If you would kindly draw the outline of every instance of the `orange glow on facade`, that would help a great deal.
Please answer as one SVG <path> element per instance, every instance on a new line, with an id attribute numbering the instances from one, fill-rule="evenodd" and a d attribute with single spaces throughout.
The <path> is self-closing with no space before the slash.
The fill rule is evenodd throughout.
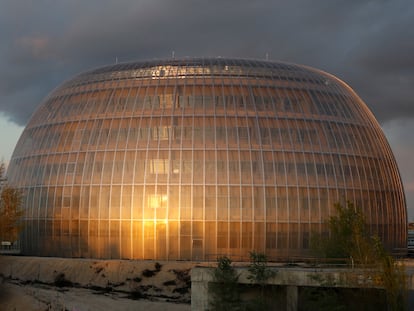
<path id="1" fill-rule="evenodd" d="M 406 244 L 406 204 L 400 176 L 391 150 L 376 120 L 361 99 L 342 81 L 321 71 L 298 65 L 263 61 L 219 59 L 175 59 L 112 65 L 84 73 L 64 83 L 47 97 L 28 123 L 17 145 L 8 169 L 9 182 L 25 191 L 25 228 L 21 239 L 24 254 L 47 256 L 179 260 L 199 260 L 214 259 L 218 254 L 243 258 L 252 250 L 264 252 L 271 258 L 282 256 L 309 256 L 309 241 L 313 232 L 327 232 L 326 221 L 334 211 L 334 203 L 351 201 L 362 208 L 372 231 L 378 234 L 389 248 L 404 248 Z"/>

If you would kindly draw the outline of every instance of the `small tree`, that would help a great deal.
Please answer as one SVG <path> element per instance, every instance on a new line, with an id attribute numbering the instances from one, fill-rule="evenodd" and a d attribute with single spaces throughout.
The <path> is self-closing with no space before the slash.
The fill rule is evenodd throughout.
<path id="1" fill-rule="evenodd" d="M 253 282 L 262 286 L 266 285 L 267 280 L 275 276 L 276 272 L 268 267 L 268 263 L 267 256 L 263 253 L 259 253 L 251 250 L 250 255 L 250 259 L 251 263 L 248 270 L 251 274 L 247 277 Z"/>
<path id="2" fill-rule="evenodd" d="M 22 194 L 20 190 L 7 185 L 4 175 L 5 168 L 3 163 L 0 163 L 0 181 L 2 182 L 1 186 L 0 199 L 0 239 L 3 241 L 16 241 L 21 228 L 20 221 L 21 216 L 22 218 L 23 212 L 21 209 L 22 201 Z"/>
<path id="3" fill-rule="evenodd" d="M 218 265 L 213 272 L 213 283 L 210 283 L 210 291 L 212 295 L 212 299 L 210 302 L 212 310 L 222 311 L 237 310 L 241 310 L 240 296 L 238 288 L 238 280 L 239 276 L 234 268 L 231 264 L 232 262 L 229 258 L 224 256 L 217 259 Z"/>
<path id="4" fill-rule="evenodd" d="M 398 265 L 392 256 L 388 254 L 378 236 L 369 234 L 364 216 L 359 208 L 355 207 L 352 203 L 348 202 L 345 208 L 339 204 L 334 205 L 337 211 L 337 216 L 330 216 L 329 223 L 330 235 L 327 237 L 318 236 L 312 240 L 312 246 L 318 254 L 328 258 L 351 258 L 354 263 L 364 266 L 368 265 L 376 267 L 379 271 L 380 281 L 384 287 L 386 293 L 388 310 L 406 310 L 406 300 L 407 286 L 404 266 Z"/>
<path id="5" fill-rule="evenodd" d="M 312 239 L 312 247 L 316 252 L 317 254 L 327 258 L 347 258 L 358 264 L 367 264 L 374 263 L 376 260 L 375 248 L 373 246 L 373 241 L 367 230 L 365 219 L 360 209 L 354 206 L 351 202 L 347 202 L 347 206 L 343 206 L 339 203 L 335 204 L 335 210 L 337 211 L 337 215 L 330 217 L 329 222 L 330 235 L 327 237 L 317 236 Z"/>
<path id="6" fill-rule="evenodd" d="M 378 264 L 380 268 L 380 276 L 382 284 L 385 288 L 388 310 L 393 311 L 403 311 L 407 309 L 407 280 L 405 270 L 405 266 L 397 263 L 393 257 L 386 252 L 379 238 L 375 236 L 374 241 L 374 247 L 375 247 L 378 259 Z"/>
<path id="7" fill-rule="evenodd" d="M 268 263 L 267 256 L 263 253 L 259 253 L 251 250 L 250 255 L 250 259 L 251 263 L 248 269 L 250 274 L 247 278 L 256 284 L 260 285 L 260 296 L 252 303 L 255 310 L 259 309 L 263 310 L 268 308 L 267 307 L 265 296 L 265 289 L 268 280 L 276 275 L 276 271 L 269 268 L 267 264 Z"/>

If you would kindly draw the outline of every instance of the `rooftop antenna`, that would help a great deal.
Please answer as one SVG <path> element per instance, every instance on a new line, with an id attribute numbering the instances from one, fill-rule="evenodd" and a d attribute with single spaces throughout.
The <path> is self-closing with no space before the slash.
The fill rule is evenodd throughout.
<path id="1" fill-rule="evenodd" d="M 172 59 L 176 58 L 175 57 L 175 51 L 173 49 L 172 54 Z"/>

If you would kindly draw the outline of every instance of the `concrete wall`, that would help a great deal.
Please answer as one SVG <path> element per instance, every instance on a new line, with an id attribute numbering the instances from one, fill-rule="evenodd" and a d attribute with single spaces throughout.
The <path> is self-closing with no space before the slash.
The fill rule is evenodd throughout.
<path id="1" fill-rule="evenodd" d="M 330 269 L 328 268 L 323 269 L 319 268 L 302 268 L 272 267 L 276 272 L 275 276 L 268 280 L 267 284 L 272 285 L 281 286 L 284 290 L 286 297 L 286 303 L 285 310 L 290 311 L 296 311 L 298 308 L 298 292 L 300 287 L 325 287 L 348 288 L 381 289 L 378 272 L 377 270 L 341 268 Z M 198 267 L 192 268 L 192 295 L 191 300 L 192 306 L 192 310 L 196 311 L 203 310 L 208 310 L 211 296 L 209 292 L 209 283 L 214 281 L 213 274 L 214 268 L 208 267 Z M 246 267 L 235 267 L 239 276 L 239 284 L 253 284 L 248 278 L 249 273 Z M 407 268 L 408 285 L 410 289 L 413 289 L 414 282 L 413 271 Z"/>

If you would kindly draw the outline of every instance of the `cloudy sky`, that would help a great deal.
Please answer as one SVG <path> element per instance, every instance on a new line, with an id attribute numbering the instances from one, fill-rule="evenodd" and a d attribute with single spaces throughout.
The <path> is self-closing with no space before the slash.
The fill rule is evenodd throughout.
<path id="1" fill-rule="evenodd" d="M 121 61 L 171 57 L 173 50 L 176 57 L 195 56 L 266 58 L 304 64 L 330 72 L 348 83 L 364 100 L 379 120 L 393 149 L 400 168 L 406 191 L 410 220 L 414 218 L 414 86 L 414 0 L 254 0 L 73 0 L 69 1 L 43 0 L 0 0 L 0 160 L 8 161 L 24 126 L 43 98 L 58 85 L 75 74 L 95 67 Z"/>

